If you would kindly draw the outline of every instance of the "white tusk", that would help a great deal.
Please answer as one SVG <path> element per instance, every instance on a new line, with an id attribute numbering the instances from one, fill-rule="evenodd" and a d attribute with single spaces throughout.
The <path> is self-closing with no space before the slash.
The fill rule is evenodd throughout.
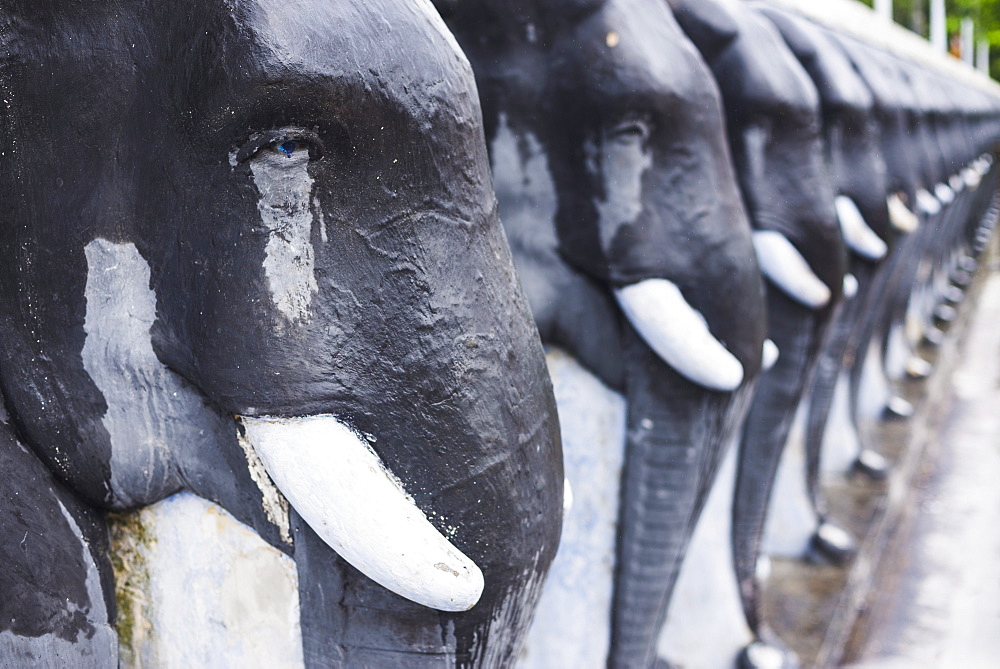
<path id="1" fill-rule="evenodd" d="M 969 167 L 967 167 L 962 170 L 962 177 L 967 187 L 973 190 L 977 189 L 981 183 L 982 177 L 978 171 Z"/>
<path id="2" fill-rule="evenodd" d="M 753 243 L 760 268 L 763 275 L 794 300 L 812 309 L 819 309 L 827 305 L 832 297 L 830 289 L 817 277 L 801 254 L 784 235 L 773 231 L 754 231 L 753 236 Z"/>
<path id="3" fill-rule="evenodd" d="M 564 491 L 563 510 L 564 516 L 569 514 L 574 504 L 574 499 L 571 485 L 568 478 L 564 478 Z"/>
<path id="4" fill-rule="evenodd" d="M 331 415 L 320 415 L 296 418 L 240 417 L 248 439 L 278 489 L 321 539 L 358 570 L 386 588 L 419 604 L 443 611 L 463 611 L 472 608 L 482 595 L 485 580 L 479 567 L 452 544 L 430 522 L 364 439 Z"/>
<path id="5" fill-rule="evenodd" d="M 950 205 L 956 198 L 955 192 L 947 185 L 943 183 L 939 183 L 935 186 L 934 195 L 945 205 Z"/>
<path id="6" fill-rule="evenodd" d="M 836 210 L 845 242 L 849 248 L 862 257 L 872 260 L 880 260 L 887 254 L 888 248 L 885 242 L 868 226 L 856 204 L 851 198 L 842 195 L 835 198 Z"/>
<path id="7" fill-rule="evenodd" d="M 911 233 L 919 228 L 919 217 L 910 210 L 897 193 L 895 193 L 888 197 L 887 202 L 891 221 L 895 229 L 903 233 Z"/>
<path id="8" fill-rule="evenodd" d="M 929 216 L 937 215 L 942 210 L 941 202 L 925 189 L 919 189 L 916 194 L 917 204 L 920 210 L 925 214 Z"/>
<path id="9" fill-rule="evenodd" d="M 762 354 L 762 370 L 765 372 L 770 370 L 776 363 L 780 356 L 780 351 L 776 344 L 770 339 L 765 339 L 763 343 Z"/>
<path id="10" fill-rule="evenodd" d="M 844 275 L 843 284 L 843 294 L 846 299 L 852 299 L 857 295 L 859 288 L 859 283 L 856 277 L 852 274 L 849 273 Z"/>
<path id="11" fill-rule="evenodd" d="M 711 333 L 703 316 L 688 303 L 677 286 L 666 279 L 649 279 L 615 290 L 615 296 L 625 316 L 643 339 L 658 356 L 679 373 L 693 382 L 712 390 L 732 392 L 742 383 L 744 372 L 742 364 Z"/>
<path id="12" fill-rule="evenodd" d="M 948 181 L 948 185 L 956 194 L 964 191 L 966 184 L 964 177 L 959 172 L 951 176 Z"/>

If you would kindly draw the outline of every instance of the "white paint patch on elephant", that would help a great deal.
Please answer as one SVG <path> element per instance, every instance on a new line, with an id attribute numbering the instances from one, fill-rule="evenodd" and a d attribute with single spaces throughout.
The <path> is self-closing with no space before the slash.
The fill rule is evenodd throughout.
<path id="1" fill-rule="evenodd" d="M 599 226 L 602 248 L 609 251 L 621 227 L 635 222 L 643 210 L 642 189 L 643 174 L 652 166 L 652 156 L 645 143 L 648 130 L 640 122 L 631 122 L 610 132 L 597 145 L 589 144 L 585 147 L 588 155 L 588 163 L 592 172 L 601 176 L 604 187 L 604 197 L 595 198 L 594 202 L 599 218 Z"/>
<path id="2" fill-rule="evenodd" d="M 103 395 L 108 407 L 102 421 L 111 439 L 111 482 L 117 501 L 125 505 L 144 501 L 150 489 L 154 490 L 171 475 L 171 457 L 181 451 L 207 449 L 219 417 L 211 411 L 193 387 L 159 361 L 152 346 L 150 331 L 156 317 L 156 296 L 150 288 L 150 268 L 134 244 L 95 239 L 85 247 L 88 269 L 86 288 L 85 340 L 82 357 L 85 369 Z"/>
<path id="3" fill-rule="evenodd" d="M 557 242 L 554 224 L 558 205 L 556 190 L 550 171 L 549 163 L 543 147 L 536 137 L 524 127 L 511 128 L 509 117 L 502 112 L 498 118 L 497 130 L 489 148 L 495 189 L 500 206 L 504 230 L 511 248 L 518 275 L 536 320 L 541 323 L 555 321 L 563 295 L 556 281 L 552 280 L 553 273 L 558 271 Z"/>
<path id="4" fill-rule="evenodd" d="M 185 491 L 130 515 L 128 525 L 140 524 L 142 532 L 127 545 L 115 544 L 119 564 L 130 565 L 129 574 L 117 574 L 119 600 L 129 602 L 134 626 L 142 620 L 142 628 L 132 630 L 133 648 L 122 648 L 123 666 L 150 667 L 221 667 L 298 669 L 304 666 L 301 637 L 297 575 L 294 562 L 218 506 Z"/>
<path id="5" fill-rule="evenodd" d="M 558 243 L 553 225 L 538 225 L 539 221 L 549 222 L 555 219 L 558 206 L 557 196 L 548 161 L 542 146 L 534 134 L 520 128 L 517 136 L 511 128 L 507 114 L 501 113 L 498 117 L 497 129 L 491 145 L 491 165 L 496 193 L 504 193 L 502 215 L 505 232 L 513 245 L 516 241 L 524 248 L 539 245 L 554 249 Z"/>
<path id="6" fill-rule="evenodd" d="M 309 320 L 312 298 L 319 290 L 314 273 L 314 251 L 311 238 L 314 219 L 312 204 L 313 179 L 308 172 L 309 156 L 308 151 L 300 149 L 289 154 L 276 150 L 265 148 L 250 161 L 251 174 L 260 196 L 258 207 L 262 222 L 269 232 L 265 252 L 264 269 L 273 303 L 281 314 L 290 322 Z"/>
<path id="7" fill-rule="evenodd" d="M 20 658 L 25 664 L 18 666 L 49 669 L 64 666 L 71 657 L 74 669 L 104 669 L 110 659 L 116 665 L 118 640 L 116 632 L 109 624 L 99 622 L 109 620 L 98 571 L 79 526 L 60 501 L 60 511 L 79 542 L 87 572 L 85 586 L 91 609 L 84 612 L 95 627 L 90 637 L 80 636 L 75 642 L 66 640 L 54 634 L 46 634 L 39 637 L 29 637 L 16 635 L 10 631 L 0 632 L 0 658 Z"/>
<path id="8" fill-rule="evenodd" d="M 573 489 L 573 506 L 564 519 L 560 546 L 544 586 L 533 624 L 517 666 L 521 669 L 547 669 L 551 667 L 573 667 L 577 669 L 604 669 L 610 644 L 610 616 L 620 477 L 624 458 L 625 404 L 621 396 L 609 389 L 568 355 L 557 349 L 548 353 L 547 362 L 554 389 L 562 431 L 565 474 Z"/>
<path id="9" fill-rule="evenodd" d="M 730 549 L 731 509 L 735 482 L 737 449 L 734 444 L 729 447 L 687 550 L 658 643 L 657 654 L 677 666 L 704 669 L 731 669 L 741 648 L 753 640 L 743 616 Z"/>

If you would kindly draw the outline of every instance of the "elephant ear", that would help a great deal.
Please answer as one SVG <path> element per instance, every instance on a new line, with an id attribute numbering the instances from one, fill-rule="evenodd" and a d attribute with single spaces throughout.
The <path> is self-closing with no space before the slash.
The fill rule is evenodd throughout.
<path id="1" fill-rule="evenodd" d="M 737 23 L 725 9 L 717 3 L 704 0 L 667 0 L 678 22 L 688 36 L 696 45 L 706 61 L 710 61 L 730 44 L 739 35 L 739 27 Z"/>
<path id="2" fill-rule="evenodd" d="M 107 555 L 106 534 L 100 530 L 100 520 L 94 511 L 87 508 L 66 491 L 38 459 L 18 442 L 8 424 L 0 420 L 0 497 L 0 592 L 0 666 L 21 666 L 26 658 L 57 658 L 68 666 L 117 666 L 118 640 L 114 630 L 113 577 Z"/>

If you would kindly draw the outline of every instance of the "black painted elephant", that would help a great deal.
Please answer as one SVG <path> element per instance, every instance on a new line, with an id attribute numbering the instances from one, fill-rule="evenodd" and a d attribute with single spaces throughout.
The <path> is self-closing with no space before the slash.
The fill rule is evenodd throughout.
<path id="1" fill-rule="evenodd" d="M 908 233 L 901 238 L 884 271 L 886 277 L 879 306 L 873 311 L 857 347 L 851 374 L 850 396 L 855 399 L 851 406 L 863 445 L 869 443 L 873 419 L 880 417 L 885 406 L 898 415 L 908 415 L 913 409 L 893 395 L 884 371 L 886 342 L 895 326 L 903 317 L 897 296 L 907 292 L 912 283 L 911 272 L 914 249 L 919 246 L 922 235 L 919 228 L 929 215 L 940 210 L 940 202 L 923 187 L 920 174 L 921 164 L 916 145 L 917 121 L 913 91 L 901 78 L 890 54 L 843 35 L 828 33 L 842 47 L 854 68 L 872 93 L 881 154 L 887 166 L 890 212 L 895 227 Z M 873 406 L 858 407 L 860 401 L 865 401 Z"/>
<path id="2" fill-rule="evenodd" d="M 773 368 L 761 378 L 742 438 L 733 507 L 733 547 L 735 567 L 745 616 L 757 639 L 740 658 L 742 663 L 753 666 L 773 660 L 775 643 L 761 617 L 759 589 L 755 573 L 771 488 L 794 414 L 812 373 L 835 305 L 839 301 L 845 268 L 844 244 L 836 218 L 834 185 L 823 154 L 819 100 L 815 87 L 773 26 L 765 18 L 741 2 L 712 0 L 669 0 L 678 21 L 706 59 L 721 90 L 738 178 L 754 230 L 754 242 L 763 275 L 767 278 L 768 334 L 782 354 Z"/>
<path id="3" fill-rule="evenodd" d="M 627 424 L 607 664 L 614 667 L 650 666 L 682 558 L 722 456 L 741 423 L 762 356 L 764 309 L 761 283 L 724 136 L 719 100 L 707 69 L 661 0 L 525 1 L 483 0 L 440 3 L 447 21 L 470 58 L 479 83 L 501 216 L 543 340 L 566 350 L 607 385 L 625 394 Z M 561 612 L 569 628 L 579 616 L 609 615 L 602 611 Z M 562 414 L 564 427 L 582 417 Z"/>
<path id="4" fill-rule="evenodd" d="M 15 434 L 86 506 L 118 510 L 143 507 L 185 488 L 217 503 L 296 559 L 306 666 L 507 666 L 519 645 L 559 537 L 563 487 L 558 427 L 543 355 L 496 213 L 476 91 L 467 61 L 429 3 L 380 0 L 357 2 L 15 2 L 5 4 L 0 26 L 4 50 L 0 65 L 0 196 L 5 214 L 0 233 L 0 386 Z M 76 582 L 61 614 L 0 622 L 0 632 L 26 638 L 63 633 L 64 616 L 83 609 Z M 49 496 L 47 511 L 53 531 L 73 543 Z M 5 461 L 25 458 L 4 428 Z M 34 464 L 14 465 L 18 477 L 36 476 Z M 86 633 L 86 617 L 71 615 L 76 631 Z M 115 666 L 105 654 L 92 664 Z"/>
<path id="5" fill-rule="evenodd" d="M 874 96 L 838 43 L 815 24 L 765 3 L 754 3 L 775 25 L 816 86 L 821 102 L 825 151 L 837 189 L 836 208 L 848 255 L 850 273 L 856 282 L 854 294 L 845 300 L 835 318 L 809 391 L 805 443 L 807 458 L 807 490 L 821 525 L 813 540 L 814 557 L 842 563 L 854 553 L 854 541 L 840 529 L 828 523 L 826 505 L 819 486 L 821 453 L 836 389 L 849 386 L 858 349 L 867 347 L 877 315 L 886 309 L 885 288 L 891 267 L 885 260 L 903 230 L 894 227 L 890 210 L 888 170 L 882 155 L 878 127 L 874 112 Z M 854 467 L 878 477 L 885 476 L 887 465 L 882 457 L 869 449 L 840 454 L 840 461 L 853 459 Z M 841 414 L 848 420 L 834 424 L 836 439 L 856 448 L 859 439 L 849 408 Z"/>

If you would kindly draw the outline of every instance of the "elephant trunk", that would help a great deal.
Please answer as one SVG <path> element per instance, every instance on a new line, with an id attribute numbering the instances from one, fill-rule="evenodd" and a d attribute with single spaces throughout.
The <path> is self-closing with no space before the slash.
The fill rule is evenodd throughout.
<path id="1" fill-rule="evenodd" d="M 628 412 L 626 453 L 616 561 L 610 667 L 638 667 L 651 665 L 681 561 L 721 459 L 741 414 L 745 387 L 734 394 L 708 391 L 692 384 L 663 363 L 631 330 L 626 336 L 626 367 Z"/>
<path id="2" fill-rule="evenodd" d="M 755 575 L 770 496 L 777 469 L 796 409 L 811 370 L 810 365 L 814 358 L 829 314 L 805 309 L 778 291 L 768 288 L 769 330 L 781 353 L 774 367 L 761 378 L 749 412 L 739 451 L 737 477 L 733 503 L 732 550 L 742 605 L 750 629 L 759 637 L 761 630 L 759 587 Z"/>
<path id="3" fill-rule="evenodd" d="M 350 667 L 377 667 L 389 669 L 460 668 L 500 669 L 513 663 L 531 620 L 523 612 L 531 609 L 540 590 L 543 573 L 539 564 L 535 570 L 525 567 L 522 583 L 508 582 L 504 588 L 489 588 L 473 610 L 463 614 L 451 614 L 430 610 L 387 590 L 365 576 L 328 548 L 307 523 L 293 512 L 292 526 L 296 549 L 295 558 L 299 579 L 302 636 L 305 666 L 309 668 Z"/>
<path id="4" fill-rule="evenodd" d="M 878 271 L 877 266 L 860 261 L 853 264 L 852 272 L 858 281 L 858 291 L 852 299 L 843 303 L 834 314 L 823 352 L 817 364 L 809 392 L 809 406 L 806 427 L 805 447 L 806 455 L 806 480 L 808 496 L 820 520 L 825 518 L 826 510 L 820 489 L 820 469 L 823 440 L 833 403 L 837 380 L 847 358 L 853 359 L 858 341 L 857 334 L 864 324 L 861 320 L 867 312 L 864 307 L 870 303 L 872 291 Z"/>

